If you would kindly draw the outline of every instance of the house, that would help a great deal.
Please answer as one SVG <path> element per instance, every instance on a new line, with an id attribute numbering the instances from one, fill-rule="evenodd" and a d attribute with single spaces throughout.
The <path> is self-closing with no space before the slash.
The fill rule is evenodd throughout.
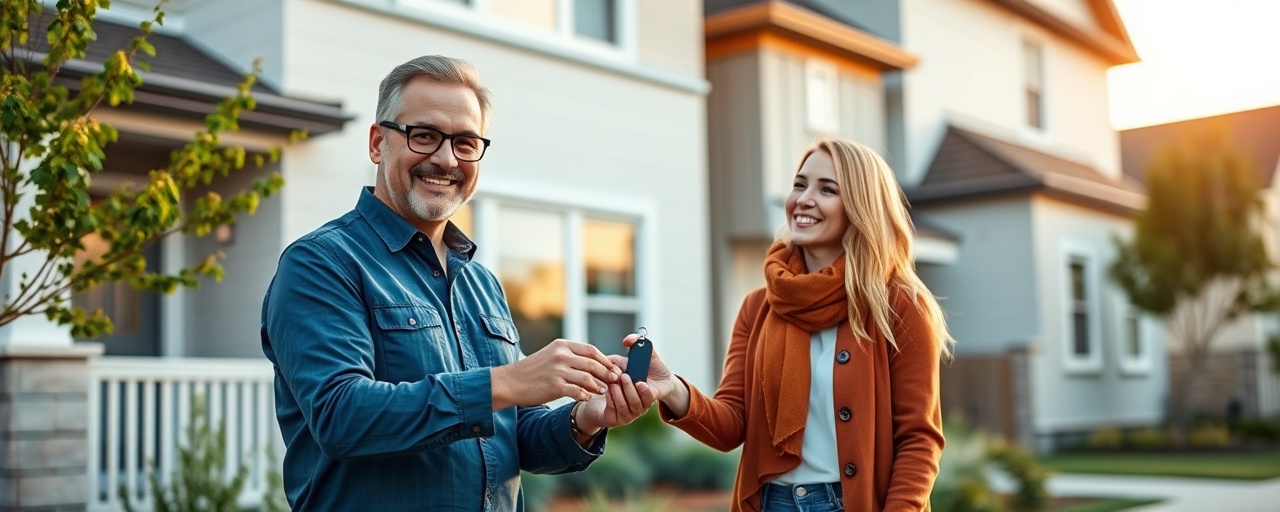
<path id="1" fill-rule="evenodd" d="M 719 0 L 706 2 L 709 158 L 712 187 L 712 248 L 716 271 L 718 339 L 722 339 L 743 294 L 764 282 L 759 270 L 774 229 L 782 223 L 781 206 L 798 156 L 814 137 L 832 135 L 854 138 L 882 151 L 894 167 L 914 209 L 920 275 L 940 298 L 958 344 L 956 363 L 944 370 L 944 407 L 988 429 L 1041 450 L 1051 450 L 1092 429 L 1106 425 L 1147 425 L 1162 421 L 1167 384 L 1161 326 L 1128 305 L 1121 292 L 1104 277 L 1114 253 L 1111 236 L 1128 236 L 1133 214 L 1145 204 L 1141 185 L 1121 174 L 1118 136 L 1108 123 L 1106 69 L 1138 58 L 1110 1 L 986 0 L 871 0 L 842 2 L 819 0 Z"/>
<path id="2" fill-rule="evenodd" d="M 1121 134 L 1122 165 L 1124 173 L 1141 182 L 1146 169 L 1157 152 L 1166 147 L 1212 137 L 1225 137 L 1235 150 L 1242 152 L 1259 174 L 1260 195 L 1265 207 L 1263 238 L 1270 255 L 1280 255 L 1280 184 L 1277 180 L 1280 161 L 1280 105 L 1124 130 Z M 1266 351 L 1267 341 L 1280 335 L 1280 314 L 1272 312 L 1244 315 L 1223 328 L 1213 343 L 1206 375 L 1199 377 L 1196 392 L 1188 395 L 1193 413 L 1216 417 L 1273 417 L 1280 413 L 1280 374 L 1273 371 L 1275 354 Z M 1169 349 L 1170 378 L 1176 383 L 1185 378 L 1189 366 L 1181 344 L 1171 341 Z"/>
<path id="3" fill-rule="evenodd" d="M 65 412 L 67 425 L 16 425 L 56 446 L 88 437 L 86 448 L 31 461 L 23 493 L 0 487 L 0 506 L 82 504 L 88 496 L 90 510 L 114 508 L 116 483 L 140 491 L 135 475 L 150 456 L 168 465 L 181 416 L 139 414 L 135 411 L 186 407 L 194 393 L 207 393 L 217 409 L 214 415 L 256 440 L 278 438 L 269 405 L 270 372 L 259 347 L 259 308 L 280 253 L 291 241 L 354 207 L 361 186 L 373 184 L 375 170 L 365 151 L 380 79 L 394 66 L 418 55 L 439 53 L 472 61 L 494 95 L 494 113 L 477 193 L 455 220 L 478 243 L 477 259 L 496 271 L 507 293 L 526 354 L 557 337 L 592 342 L 608 353 L 619 353 L 621 337 L 644 325 L 668 361 L 679 361 L 681 374 L 701 386 L 713 386 L 709 303 L 705 114 L 700 3 L 677 0 L 490 0 L 172 0 L 156 39 L 159 55 L 135 106 L 94 113 L 119 127 L 121 143 L 109 149 L 103 185 L 126 183 L 133 171 L 163 164 L 168 150 L 195 131 L 201 115 L 260 56 L 263 60 L 258 113 L 248 114 L 236 141 L 258 150 L 282 142 L 291 128 L 309 128 L 313 136 L 286 149 L 276 167 L 288 183 L 280 194 L 215 238 L 172 238 L 158 249 L 156 264 L 171 270 L 217 249 L 225 253 L 226 279 L 170 296 L 131 294 L 125 288 L 96 290 L 75 300 L 114 308 L 118 334 L 102 340 L 103 357 L 39 319 L 25 319 L 0 333 L 0 351 L 23 361 L 37 357 L 62 374 L 60 397 L 46 406 Z M 101 17 L 103 39 L 150 16 L 153 0 L 117 0 Z M 112 446 L 155 430 L 157 436 L 141 445 Z M 262 456 L 254 460 L 253 479 L 265 478 Z M 248 172 L 225 186 L 241 186 L 255 176 Z M 261 450 L 262 445 L 245 441 L 240 448 Z"/>

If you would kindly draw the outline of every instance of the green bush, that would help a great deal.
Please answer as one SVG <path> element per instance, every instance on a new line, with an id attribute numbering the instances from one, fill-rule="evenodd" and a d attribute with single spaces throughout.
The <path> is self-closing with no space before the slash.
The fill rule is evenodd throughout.
<path id="1" fill-rule="evenodd" d="M 1045 510 L 1051 498 L 1045 484 L 1051 472 L 1039 464 L 1033 455 L 1017 445 L 996 440 L 988 451 L 990 459 L 999 464 L 1018 484 L 1018 489 L 1010 500 L 1011 509 L 1016 512 L 1037 512 Z"/>
<path id="2" fill-rule="evenodd" d="M 729 452 L 721 452 L 700 443 L 684 443 L 685 445 L 676 456 L 677 466 L 663 473 L 666 480 L 682 490 L 725 490 L 732 489 L 735 482 L 740 455 L 739 449 Z"/>
<path id="3" fill-rule="evenodd" d="M 999 512 L 1003 510 L 1000 498 L 988 485 L 986 476 L 991 467 L 991 462 L 988 456 L 989 442 L 986 436 L 974 430 L 964 420 L 949 420 L 944 428 L 946 435 L 946 445 L 940 460 L 939 472 L 930 496 L 934 512 Z"/>
<path id="4" fill-rule="evenodd" d="M 1088 439 L 1087 445 L 1090 449 L 1097 450 L 1115 450 L 1122 447 L 1124 438 L 1123 432 L 1118 427 L 1112 426 L 1105 426 L 1097 429 L 1091 432 Z"/>
<path id="5" fill-rule="evenodd" d="M 584 471 L 556 476 L 557 484 L 562 491 L 577 496 L 586 496 L 590 493 L 597 490 L 612 498 L 619 498 L 648 489 L 652 481 L 652 472 L 649 466 L 640 462 L 633 442 L 622 440 L 610 440 L 604 453 Z"/>
<path id="6" fill-rule="evenodd" d="M 521 471 L 521 485 L 524 495 L 525 509 L 534 512 L 544 510 L 549 502 L 558 493 L 558 480 L 556 476 L 536 474 Z"/>
<path id="7" fill-rule="evenodd" d="M 1241 439 L 1249 441 L 1276 442 L 1280 441 L 1280 419 L 1268 419 L 1256 418 L 1247 418 L 1242 420 L 1236 424 L 1234 429 Z"/>
<path id="8" fill-rule="evenodd" d="M 1128 446 L 1140 450 L 1159 450 L 1168 448 L 1171 444 L 1171 437 L 1162 429 L 1154 427 L 1145 427 L 1133 431 L 1128 434 L 1126 440 Z"/>
<path id="9" fill-rule="evenodd" d="M 1224 425 L 1211 423 L 1207 423 L 1196 426 L 1189 434 L 1189 443 L 1193 448 L 1212 449 L 1226 447 L 1230 442 L 1230 430 Z"/>

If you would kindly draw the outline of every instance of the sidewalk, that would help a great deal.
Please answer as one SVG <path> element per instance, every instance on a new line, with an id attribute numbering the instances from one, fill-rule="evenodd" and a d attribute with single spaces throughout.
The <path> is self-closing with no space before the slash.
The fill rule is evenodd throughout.
<path id="1" fill-rule="evenodd" d="M 1261 481 L 1192 478 L 1077 474 L 1054 474 L 1049 480 L 1046 487 L 1053 496 L 1073 496 L 1135 498 L 1160 498 L 1165 500 L 1161 503 L 1129 509 L 1133 512 L 1207 512 L 1219 511 L 1242 512 L 1280 512 L 1280 478 Z"/>

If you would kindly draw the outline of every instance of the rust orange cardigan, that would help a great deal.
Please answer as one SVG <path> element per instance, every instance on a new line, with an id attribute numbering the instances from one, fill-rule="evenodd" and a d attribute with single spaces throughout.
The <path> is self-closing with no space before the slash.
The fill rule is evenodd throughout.
<path id="1" fill-rule="evenodd" d="M 837 448 L 845 512 L 929 511 L 929 497 L 944 444 L 939 397 L 939 345 L 928 324 L 925 311 L 912 302 L 905 291 L 893 292 L 891 302 L 897 351 L 890 346 L 870 319 L 865 327 L 873 342 L 856 341 L 847 321 L 839 326 L 833 375 Z M 722 380 L 712 398 L 686 382 L 691 394 L 688 414 L 675 420 L 668 408 L 660 407 L 663 419 L 705 444 L 724 452 L 742 446 L 731 511 L 759 511 L 761 488 L 779 475 L 798 467 L 798 457 L 789 462 L 778 456 L 772 448 L 755 365 L 755 353 L 766 340 L 760 339 L 761 327 L 769 309 L 763 287 L 748 295 L 740 309 L 726 358 Z M 849 421 L 841 421 L 838 411 L 846 407 L 853 413 Z M 839 363 L 843 351 L 849 354 L 846 363 Z"/>

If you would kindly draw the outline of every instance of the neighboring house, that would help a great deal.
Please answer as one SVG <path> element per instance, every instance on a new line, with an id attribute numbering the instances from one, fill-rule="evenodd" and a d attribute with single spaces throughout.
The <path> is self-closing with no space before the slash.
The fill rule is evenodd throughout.
<path id="1" fill-rule="evenodd" d="M 169 296 L 137 294 L 117 285 L 75 297 L 82 304 L 101 305 L 116 316 L 117 334 L 104 340 L 106 357 L 98 358 L 41 319 L 25 319 L 0 332 L 0 355 L 26 352 L 29 339 L 41 345 L 31 357 L 89 359 L 90 371 L 76 370 L 91 390 L 87 423 L 83 391 L 60 400 L 73 425 L 88 431 L 88 471 L 44 485 L 45 495 L 12 498 L 0 488 L 0 509 L 10 502 L 65 498 L 88 478 L 91 509 L 113 507 L 115 485 L 174 439 L 173 414 L 161 414 L 159 422 L 131 411 L 185 407 L 197 391 L 226 406 L 213 414 L 256 439 L 279 438 L 269 411 L 270 373 L 259 347 L 259 306 L 280 254 L 291 241 L 353 208 L 362 185 L 373 185 L 375 168 L 366 155 L 379 82 L 394 65 L 424 54 L 438 53 L 472 61 L 495 97 L 490 139 L 475 197 L 455 219 L 479 246 L 475 257 L 496 272 L 506 291 L 526 353 L 558 337 L 592 342 L 608 353 L 620 353 L 620 338 L 644 325 L 669 361 L 678 361 L 683 375 L 700 386 L 713 387 L 707 197 L 701 3 L 678 0 L 171 0 L 155 41 L 160 53 L 135 106 L 94 114 L 120 128 L 122 142 L 108 150 L 108 169 L 94 180 L 108 188 L 141 177 L 134 173 L 166 163 L 167 152 L 192 134 L 214 100 L 226 95 L 255 58 L 264 59 L 257 113 L 245 114 L 245 132 L 226 138 L 259 150 L 285 141 L 289 129 L 310 128 L 313 137 L 286 148 L 276 170 L 288 181 L 282 193 L 214 239 L 171 238 L 158 249 L 156 263 L 169 270 L 216 249 L 225 253 L 226 279 Z M 153 0 L 116 0 L 100 20 L 121 25 L 101 27 L 101 50 L 148 16 Z M 264 172 L 245 172 L 221 187 L 241 186 Z M 222 380 L 212 386 L 190 380 L 206 373 Z M 37 437 L 62 427 L 50 423 L 47 428 L 27 426 Z M 261 455 L 254 466 L 254 479 L 264 478 Z M 30 478 L 45 478 L 53 469 L 38 467 Z M 76 438 L 74 427 L 54 436 Z"/>
<path id="2" fill-rule="evenodd" d="M 1280 105 L 1121 131 L 1121 143 L 1123 171 L 1136 180 L 1143 181 L 1147 169 L 1158 152 L 1178 144 L 1193 143 L 1212 137 L 1223 137 L 1233 149 L 1242 153 L 1257 170 L 1261 198 L 1265 204 L 1264 242 L 1273 259 L 1280 258 L 1280 167 Z M 1280 413 L 1280 374 L 1273 370 L 1272 355 L 1265 350 L 1267 340 L 1280 335 L 1280 314 L 1271 312 L 1245 315 L 1224 327 L 1215 339 L 1206 375 L 1199 379 L 1196 393 L 1190 394 L 1192 411 L 1212 416 L 1231 415 L 1273 417 Z M 1176 382 L 1185 377 L 1188 365 L 1181 344 L 1170 339 L 1170 378 Z"/>
<path id="3" fill-rule="evenodd" d="M 782 220 L 781 205 L 801 151 L 818 135 L 849 136 L 881 151 L 894 166 L 913 206 L 920 275 L 942 300 L 958 344 L 958 362 L 944 370 L 944 407 L 990 429 L 1044 451 L 1101 425 L 1151 425 L 1163 420 L 1167 385 L 1161 329 L 1155 320 L 1141 316 L 1104 276 L 1114 254 L 1111 236 L 1129 236 L 1132 215 L 1144 206 L 1142 186 L 1120 173 L 1118 136 L 1108 123 L 1106 70 L 1138 58 L 1110 1 L 940 0 L 715 0 L 706 2 L 709 155 L 711 176 L 713 253 L 716 272 L 719 353 L 723 353 L 728 326 L 743 294 L 764 282 L 760 270 L 765 249 Z"/>

